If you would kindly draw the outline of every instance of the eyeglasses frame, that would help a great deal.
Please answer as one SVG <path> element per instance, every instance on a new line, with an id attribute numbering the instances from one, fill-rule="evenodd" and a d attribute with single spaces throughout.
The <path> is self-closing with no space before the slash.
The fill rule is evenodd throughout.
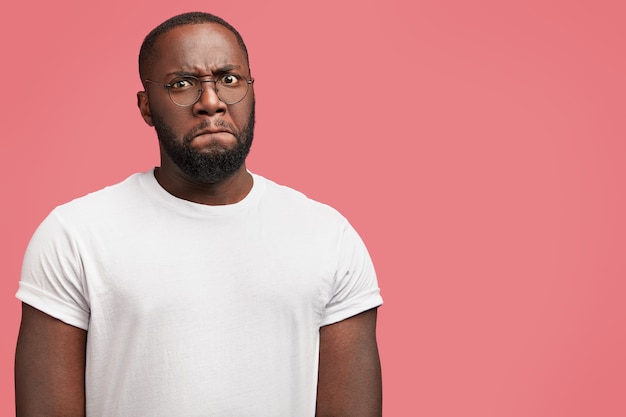
<path id="1" fill-rule="evenodd" d="M 200 99 L 205 90 L 202 86 L 203 83 L 214 83 L 214 87 L 213 89 L 217 96 L 220 101 L 228 105 L 233 105 L 238 103 L 244 100 L 247 95 L 249 91 L 250 86 L 256 80 L 253 78 L 249 78 L 251 79 L 244 78 L 247 84 L 246 87 L 246 91 L 242 98 L 235 102 L 229 103 L 222 100 L 219 96 L 217 88 L 217 84 L 218 80 L 203 80 L 195 76 L 188 75 L 186 76 L 177 78 L 173 80 L 169 83 L 164 84 L 148 79 L 144 79 L 144 82 L 152 83 L 166 88 L 168 92 L 168 96 L 172 102 L 176 105 L 180 107 L 188 107 L 192 106 L 197 103 Z M 174 82 L 181 78 L 191 78 L 197 80 L 200 84 L 200 88 L 198 91 L 198 97 L 190 104 L 183 105 L 178 103 L 172 98 L 171 93 Z"/>

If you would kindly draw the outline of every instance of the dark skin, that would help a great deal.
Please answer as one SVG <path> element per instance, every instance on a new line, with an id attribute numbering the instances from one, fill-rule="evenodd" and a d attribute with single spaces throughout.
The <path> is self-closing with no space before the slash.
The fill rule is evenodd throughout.
<path id="1" fill-rule="evenodd" d="M 245 55 L 237 43 L 234 34 L 218 24 L 203 24 L 175 28 L 160 37 L 156 46 L 157 60 L 145 76 L 149 79 L 164 83 L 171 81 L 176 73 L 184 72 L 210 79 L 217 70 L 230 66 L 239 74 L 249 76 L 249 69 Z M 150 84 L 147 89 L 138 93 L 138 105 L 142 116 L 148 125 L 153 126 L 153 115 L 158 115 L 181 138 L 191 130 L 205 120 L 217 121 L 221 119 L 240 131 L 247 122 L 254 102 L 254 92 L 252 87 L 244 100 L 234 105 L 227 105 L 220 101 L 212 87 L 207 85 L 199 101 L 190 107 L 180 107 L 171 102 L 166 89 Z M 202 204 L 215 205 L 231 204 L 242 200 L 252 188 L 252 178 L 246 169 L 245 164 L 231 177 L 219 183 L 209 184 L 199 182 L 185 174 L 169 157 L 161 147 L 161 165 L 156 173 L 157 179 L 163 188 L 176 197 Z M 194 139 L 191 146 L 202 152 L 216 152 L 220 147 L 227 148 L 235 145 L 236 140 L 233 135 L 224 132 L 207 135 Z"/>
<path id="2" fill-rule="evenodd" d="M 16 413 L 17 417 L 40 416 L 61 416 L 72 417 L 85 416 L 85 406 L 84 381 L 87 332 L 83 330 L 69 325 L 23 303 L 22 308 L 22 318 L 16 351 L 15 362 Z"/>
<path id="3" fill-rule="evenodd" d="M 16 402 L 17 416 L 85 417 L 85 351 L 88 332 L 64 323 L 24 303 L 15 361 Z M 376 339 L 376 308 L 320 329 L 320 354 L 316 417 L 374 417 L 382 415 L 381 371 Z M 249 77 L 248 63 L 233 34 L 221 26 L 213 23 L 178 27 L 161 36 L 156 44 L 157 59 L 145 78 L 165 83 L 170 81 L 172 72 L 185 71 L 210 79 L 215 71 L 229 65 Z M 153 125 L 153 116 L 157 115 L 181 138 L 205 119 L 222 119 L 235 129 L 241 129 L 248 120 L 254 101 L 252 88 L 244 100 L 234 105 L 227 105 L 220 101 L 212 88 L 206 88 L 198 102 L 191 107 L 178 107 L 169 100 L 166 89 L 158 87 L 137 93 L 138 105 L 142 116 L 148 125 Z M 242 200 L 252 188 L 252 179 L 244 164 L 230 178 L 215 184 L 201 183 L 186 175 L 161 148 L 161 167 L 154 173 L 160 185 L 174 196 L 201 204 L 216 205 L 231 204 Z M 192 146 L 203 152 L 213 152 L 233 146 L 236 140 L 232 134 L 222 132 L 203 135 L 192 140 Z"/>
<path id="4" fill-rule="evenodd" d="M 372 309 L 337 323 L 322 327 L 320 331 L 320 355 L 318 381 L 316 417 L 329 417 L 333 416 L 350 417 L 373 417 L 382 416 L 382 394 L 381 369 L 376 339 L 376 327 L 377 309 Z"/>

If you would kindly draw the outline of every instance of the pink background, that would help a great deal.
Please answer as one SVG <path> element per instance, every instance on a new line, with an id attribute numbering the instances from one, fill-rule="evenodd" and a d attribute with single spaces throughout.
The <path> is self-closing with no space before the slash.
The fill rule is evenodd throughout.
<path id="1" fill-rule="evenodd" d="M 197 9 L 215 12 L 239 28 L 249 46 L 258 104 L 258 126 L 249 166 L 254 171 L 298 189 L 339 209 L 351 220 L 368 245 L 376 265 L 386 304 L 380 311 L 379 334 L 384 375 L 386 416 L 626 416 L 626 231 L 624 186 L 626 171 L 626 65 L 624 49 L 626 11 L 622 1 L 327 1 L 179 1 L 177 6 L 149 1 L 76 2 L 19 1 L 3 6 L 0 19 L 2 151 L 0 155 L 2 203 L 0 391 L 0 416 L 13 414 L 13 355 L 20 314 L 16 292 L 22 255 L 33 230 L 54 206 L 158 164 L 155 133 L 143 123 L 135 106 L 135 92 L 140 88 L 135 60 L 143 36 L 158 23 L 176 13 Z"/>

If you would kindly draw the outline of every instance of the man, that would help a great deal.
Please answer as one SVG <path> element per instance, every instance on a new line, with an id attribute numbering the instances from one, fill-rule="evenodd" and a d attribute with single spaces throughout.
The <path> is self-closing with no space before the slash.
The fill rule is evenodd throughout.
<path id="1" fill-rule="evenodd" d="M 376 308 L 382 303 L 370 258 L 358 235 L 341 215 L 331 208 L 246 170 L 245 160 L 253 139 L 254 113 L 254 81 L 250 72 L 246 47 L 238 32 L 222 19 L 206 13 L 187 13 L 165 21 L 147 36 L 140 51 L 139 65 L 144 91 L 137 93 L 139 110 L 146 123 L 155 128 L 160 144 L 161 166 L 56 208 L 39 227 L 27 248 L 18 295 L 24 304 L 16 355 L 16 404 L 18 416 L 144 416 L 148 417 L 255 416 L 381 416 L 381 375 L 375 334 Z"/>

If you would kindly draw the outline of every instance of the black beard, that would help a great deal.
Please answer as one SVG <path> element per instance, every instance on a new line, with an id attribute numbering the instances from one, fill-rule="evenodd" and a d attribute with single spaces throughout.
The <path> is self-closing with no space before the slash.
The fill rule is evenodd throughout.
<path id="1" fill-rule="evenodd" d="M 194 132 L 187 133 L 180 142 L 169 126 L 158 116 L 153 114 L 152 119 L 159 141 L 163 149 L 172 161 L 188 176 L 199 183 L 212 184 L 221 182 L 229 178 L 243 165 L 252 145 L 255 119 L 255 109 L 253 104 L 248 121 L 241 131 L 237 132 L 229 125 L 217 123 L 222 126 L 230 128 L 237 141 L 236 145 L 230 149 L 223 148 L 213 150 L 209 152 L 199 152 L 190 145 Z M 208 120 L 193 130 L 207 128 L 212 124 Z"/>

